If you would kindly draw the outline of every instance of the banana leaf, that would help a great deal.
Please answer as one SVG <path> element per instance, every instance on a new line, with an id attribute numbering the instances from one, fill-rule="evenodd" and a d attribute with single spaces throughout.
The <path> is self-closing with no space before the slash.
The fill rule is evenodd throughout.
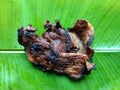
<path id="1" fill-rule="evenodd" d="M 98 90 L 120 90 L 120 63 L 119 65 L 120 57 L 120 36 L 119 38 L 120 32 L 120 0 L 1 0 L 0 3 L 0 90 L 69 90 Z M 53 24 L 56 19 L 60 20 L 60 21 L 64 28 L 68 28 L 74 25 L 75 21 L 79 19 L 86 19 L 94 26 L 95 30 L 95 39 L 92 46 L 95 50 L 94 61 L 96 63 L 97 69 L 94 71 L 89 75 L 79 80 L 73 80 L 69 78 L 66 76 L 57 74 L 53 72 L 43 72 L 38 69 L 31 64 L 27 59 L 27 58 L 24 53 L 16 53 L 16 51 L 23 51 L 23 47 L 18 44 L 17 39 L 17 29 L 22 25 L 27 26 L 25 25 L 31 24 L 38 29 L 37 33 L 40 35 L 44 32 L 43 25 L 45 21 L 45 20 L 49 19 Z"/>
<path id="2" fill-rule="evenodd" d="M 94 26 L 95 30 L 95 39 L 93 44 L 93 48 L 95 49 L 108 48 L 119 48 L 120 44 L 120 37 L 119 39 L 120 31 L 119 33 L 120 27 L 120 9 L 119 11 L 120 5 L 120 0 L 73 0 L 1 0 L 0 3 L 0 28 L 1 32 L 0 39 L 0 49 L 3 50 L 11 50 L 13 49 L 18 50 L 23 49 L 17 42 L 17 30 L 21 25 L 25 26 L 29 24 L 31 24 L 38 29 L 38 34 L 41 35 L 45 30 L 43 29 L 43 25 L 45 21 L 45 20 L 49 19 L 53 24 L 57 18 L 60 21 L 64 28 L 66 28 L 66 29 L 73 26 L 77 19 L 86 19 Z"/>
<path id="3" fill-rule="evenodd" d="M 24 53 L 1 53 L 0 56 L 0 74 L 1 72 L 0 79 L 0 90 L 69 90 L 91 90 L 95 89 L 100 90 L 119 90 L 120 88 L 120 73 L 119 71 L 120 67 L 119 60 L 120 62 L 119 56 L 120 58 L 120 53 L 114 52 L 110 53 L 108 52 L 102 53 L 98 52 L 100 53 L 95 53 L 94 60 L 96 62 L 97 68 L 94 72 L 93 70 L 90 75 L 86 76 L 79 80 L 73 80 L 69 78 L 66 76 L 57 74 L 53 72 L 43 72 L 38 69 L 31 64 L 27 59 L 27 58 Z"/>

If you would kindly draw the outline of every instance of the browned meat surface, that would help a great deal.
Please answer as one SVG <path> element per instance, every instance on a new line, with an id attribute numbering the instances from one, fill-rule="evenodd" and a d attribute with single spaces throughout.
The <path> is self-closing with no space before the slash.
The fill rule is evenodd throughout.
<path id="1" fill-rule="evenodd" d="M 25 49 L 26 54 L 30 62 L 31 62 L 40 69 L 44 71 L 56 71 L 54 72 L 65 74 L 69 76 L 70 77 L 77 79 L 81 78 L 82 76 L 90 73 L 92 69 L 96 68 L 94 63 L 90 63 L 92 62 L 91 58 L 93 57 L 93 54 L 94 50 L 87 46 L 87 43 L 89 39 L 89 36 L 87 32 L 89 31 L 92 26 L 85 20 L 78 20 L 73 27 L 69 29 L 69 31 L 64 30 L 60 24 L 61 23 L 57 21 L 56 26 L 54 26 L 48 21 L 46 22 L 44 26 L 47 32 L 43 33 L 42 37 L 38 36 L 36 33 L 36 29 L 31 26 L 33 25 L 29 25 L 27 28 L 21 27 L 23 28 L 18 29 L 18 40 L 19 44 L 23 45 Z M 89 62 L 90 60 L 91 62 Z"/>

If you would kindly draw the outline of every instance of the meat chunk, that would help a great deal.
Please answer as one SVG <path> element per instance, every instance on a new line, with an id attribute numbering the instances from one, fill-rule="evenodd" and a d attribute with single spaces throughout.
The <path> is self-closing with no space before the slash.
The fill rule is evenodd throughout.
<path id="1" fill-rule="evenodd" d="M 81 77 L 90 73 L 92 69 L 96 68 L 95 67 L 95 64 L 88 61 L 93 57 L 93 54 L 94 50 L 87 46 L 87 41 L 90 39 L 87 39 L 87 30 L 89 29 L 88 22 L 83 20 L 78 20 L 73 27 L 68 30 L 70 31 L 63 29 L 61 25 L 58 28 L 56 25 L 55 29 L 51 23 L 50 24 L 53 28 L 46 27 L 49 26 L 49 22 L 47 22 L 44 26 L 46 30 L 46 31 L 41 37 L 36 34 L 36 30 L 32 27 L 32 25 L 27 28 L 21 27 L 23 28 L 18 29 L 18 41 L 20 45 L 24 46 L 25 49 L 24 49 L 28 58 L 28 60 L 36 66 L 43 71 L 53 71 L 67 75 L 72 78 L 77 79 L 81 78 Z M 57 24 L 60 24 L 60 22 L 58 23 L 57 21 Z M 27 29 L 31 28 L 30 29 L 30 30 Z"/>

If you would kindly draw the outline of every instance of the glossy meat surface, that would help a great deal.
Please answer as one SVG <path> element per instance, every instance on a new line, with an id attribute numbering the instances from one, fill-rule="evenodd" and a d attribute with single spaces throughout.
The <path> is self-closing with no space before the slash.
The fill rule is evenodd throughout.
<path id="1" fill-rule="evenodd" d="M 90 24 L 90 23 L 85 20 L 78 20 L 73 27 L 69 28 L 69 30 L 68 30 L 63 29 L 59 22 L 59 25 L 53 26 L 50 22 L 50 25 L 48 22 L 44 25 L 46 30 L 41 37 L 36 34 L 36 29 L 32 27 L 32 25 L 27 28 L 22 27 L 19 29 L 18 30 L 18 42 L 23 46 L 24 46 L 26 54 L 30 62 L 31 62 L 36 66 L 43 71 L 53 71 L 67 75 L 72 78 L 78 79 L 85 75 L 90 73 L 92 69 L 95 69 L 95 65 L 92 60 L 93 55 L 94 51 L 93 48 L 92 50 L 90 46 L 91 45 L 87 46 L 87 42 L 89 41 L 89 29 L 90 31 L 92 27 L 93 28 Z M 58 25 L 58 22 L 57 23 Z"/>

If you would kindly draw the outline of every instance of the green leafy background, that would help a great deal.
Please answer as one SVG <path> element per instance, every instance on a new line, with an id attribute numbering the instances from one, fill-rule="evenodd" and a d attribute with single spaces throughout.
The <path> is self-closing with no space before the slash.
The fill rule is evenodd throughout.
<path id="1" fill-rule="evenodd" d="M 1 0 L 0 3 L 0 90 L 68 90 L 66 89 L 73 90 L 91 90 L 95 89 L 95 90 L 99 89 L 104 90 L 120 90 L 120 63 L 119 65 L 120 57 L 120 52 L 119 54 L 120 46 L 120 10 L 120 0 Z M 82 79 L 77 81 L 72 80 L 65 76 L 60 75 L 53 73 L 48 73 L 42 72 L 36 68 L 31 65 L 32 64 L 28 62 L 27 58 L 24 53 L 6 53 L 3 51 L 15 51 L 15 50 L 19 51 L 23 50 L 23 47 L 18 44 L 17 39 L 17 29 L 22 25 L 27 26 L 25 25 L 31 24 L 35 27 L 38 28 L 38 32 L 36 32 L 40 35 L 44 32 L 43 25 L 46 19 L 49 19 L 53 24 L 56 19 L 60 20 L 61 24 L 67 29 L 67 28 L 72 26 L 77 19 L 86 19 L 94 26 L 95 30 L 95 39 L 92 46 L 96 51 L 94 58 L 94 62 L 95 61 L 97 66 L 97 70 L 93 71 L 90 75 L 86 76 Z M 97 50 L 101 51 L 103 52 L 98 52 Z M 108 50 L 107 52 L 105 51 Z"/>

